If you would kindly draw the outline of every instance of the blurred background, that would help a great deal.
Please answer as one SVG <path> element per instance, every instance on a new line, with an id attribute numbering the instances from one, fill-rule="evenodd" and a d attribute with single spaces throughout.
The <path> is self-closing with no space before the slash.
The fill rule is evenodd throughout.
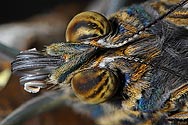
<path id="1" fill-rule="evenodd" d="M 10 65 L 11 61 L 13 60 L 20 50 L 25 50 L 31 48 L 37 48 L 38 50 L 42 50 L 44 45 L 48 45 L 53 42 L 57 42 L 64 41 L 64 33 L 66 29 L 67 24 L 74 15 L 86 9 L 92 1 L 80 0 L 17 0 L 15 1 L 8 0 L 0 2 L 0 63 L 0 121 L 22 104 L 31 99 L 39 95 L 45 91 L 43 91 L 37 94 L 31 94 L 24 91 L 22 86 L 19 83 L 19 77 L 11 74 Z M 25 125 L 86 125 L 94 123 L 89 117 L 76 113 L 69 107 L 61 107 L 35 117 L 30 119 L 22 124 Z M 5 46 L 10 47 L 9 49 Z"/>
<path id="2" fill-rule="evenodd" d="M 52 43 L 58 42 L 65 41 L 65 35 L 66 26 L 73 16 L 80 12 L 87 10 L 92 10 L 100 12 L 107 16 L 112 13 L 115 12 L 125 5 L 127 6 L 133 3 L 131 0 L 18 0 L 14 1 L 10 0 L 0 1 L 0 121 L 22 104 L 31 99 L 42 94 L 45 90 L 37 94 L 31 94 L 24 91 L 23 87 L 19 83 L 19 77 L 12 74 L 10 69 L 11 63 L 15 58 L 19 51 L 28 49 L 32 48 L 36 48 L 39 50 L 43 49 L 44 45 L 48 45 Z M 78 112 L 74 112 L 70 107 L 61 107 L 35 117 L 28 120 L 21 125 L 87 125 L 94 124 L 93 120 L 88 116 L 79 114 Z M 143 0 L 133 2 L 142 2 Z"/>

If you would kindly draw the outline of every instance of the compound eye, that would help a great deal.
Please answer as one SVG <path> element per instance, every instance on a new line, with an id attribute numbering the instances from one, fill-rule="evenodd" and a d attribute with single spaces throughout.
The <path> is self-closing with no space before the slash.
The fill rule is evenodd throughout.
<path id="1" fill-rule="evenodd" d="M 86 69 L 88 70 L 83 70 L 75 74 L 74 75 L 71 80 L 71 85 L 73 90 L 75 94 L 79 99 L 83 101 L 91 104 L 95 104 L 103 102 L 107 100 L 115 94 L 118 87 L 118 83 L 117 76 L 112 72 L 106 69 Z"/>
<path id="2" fill-rule="evenodd" d="M 87 12 L 83 12 L 77 15 L 72 19 L 68 25 L 66 32 L 66 41 L 77 42 L 77 43 L 82 41 L 85 40 L 99 38 L 106 35 L 111 31 L 111 27 L 109 21 L 102 15 L 96 12 L 88 11 Z"/>

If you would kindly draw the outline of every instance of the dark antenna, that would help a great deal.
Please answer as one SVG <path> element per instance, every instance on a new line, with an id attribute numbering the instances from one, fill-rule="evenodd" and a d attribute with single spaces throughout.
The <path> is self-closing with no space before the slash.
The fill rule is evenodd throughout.
<path id="1" fill-rule="evenodd" d="M 160 16 L 156 19 L 150 23 L 146 26 L 139 30 L 136 34 L 140 34 L 141 31 L 143 31 L 148 28 L 152 26 L 153 25 L 154 25 L 159 21 L 163 19 L 173 12 L 174 11 L 179 7 L 180 7 L 186 4 L 187 1 L 188 3 L 188 0 L 183 0 L 176 5 L 169 9 L 169 11 Z"/>
<path id="2" fill-rule="evenodd" d="M 188 0 L 183 0 L 181 1 L 176 5 L 172 7 L 165 13 L 154 20 L 146 26 L 142 28 L 135 33 L 131 36 L 125 39 L 122 43 L 118 44 L 105 44 L 105 47 L 110 48 L 115 48 L 120 47 L 130 42 L 134 42 L 135 40 L 135 39 L 139 38 L 139 35 L 143 33 L 142 32 L 154 25 L 166 17 L 173 12 L 179 7 L 183 6 L 184 5 L 188 2 Z"/>

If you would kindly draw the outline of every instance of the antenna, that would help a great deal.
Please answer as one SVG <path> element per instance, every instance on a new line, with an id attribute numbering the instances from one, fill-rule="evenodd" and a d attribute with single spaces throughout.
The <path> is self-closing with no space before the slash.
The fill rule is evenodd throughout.
<path id="1" fill-rule="evenodd" d="M 176 5 L 172 7 L 165 13 L 154 20 L 146 26 L 137 31 L 136 33 L 129 37 L 125 39 L 122 43 L 117 44 L 105 43 L 100 41 L 99 39 L 98 43 L 102 44 L 100 43 L 103 43 L 106 48 L 115 48 L 120 47 L 130 42 L 134 42 L 135 40 L 135 39 L 139 38 L 139 35 L 148 28 L 149 28 L 157 23 L 166 17 L 173 12 L 179 7 L 180 7 L 184 5 L 188 2 L 188 0 L 183 0 Z"/>
<path id="2" fill-rule="evenodd" d="M 176 5 L 169 9 L 169 11 L 160 16 L 156 19 L 154 20 L 146 26 L 139 30 L 136 34 L 140 34 L 140 32 L 145 30 L 147 28 L 152 27 L 150 26 L 154 25 L 159 21 L 163 19 L 177 9 L 177 8 L 182 6 L 186 4 L 187 1 L 188 3 L 188 0 L 183 0 Z"/>

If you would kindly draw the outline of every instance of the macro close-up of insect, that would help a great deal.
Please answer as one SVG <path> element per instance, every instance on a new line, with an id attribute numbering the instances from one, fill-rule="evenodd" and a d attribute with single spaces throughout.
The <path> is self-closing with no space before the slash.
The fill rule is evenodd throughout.
<path id="1" fill-rule="evenodd" d="M 50 108 L 61 105 L 68 105 L 78 112 L 86 114 L 94 120 L 95 124 L 104 125 L 184 125 L 188 124 L 188 0 L 149 0 L 147 1 L 120 8 L 116 12 L 106 15 L 91 11 L 82 12 L 74 16 L 67 26 L 65 36 L 66 40 L 64 41 L 45 46 L 41 52 L 36 49 L 23 50 L 19 53 L 11 64 L 11 68 L 12 72 L 20 77 L 20 84 L 23 85 L 23 89 L 30 93 L 37 93 L 46 88 L 46 94 L 37 97 L 20 106 L 1 121 L 0 125 L 12 125 L 21 123 L 32 112 L 39 114 Z"/>

